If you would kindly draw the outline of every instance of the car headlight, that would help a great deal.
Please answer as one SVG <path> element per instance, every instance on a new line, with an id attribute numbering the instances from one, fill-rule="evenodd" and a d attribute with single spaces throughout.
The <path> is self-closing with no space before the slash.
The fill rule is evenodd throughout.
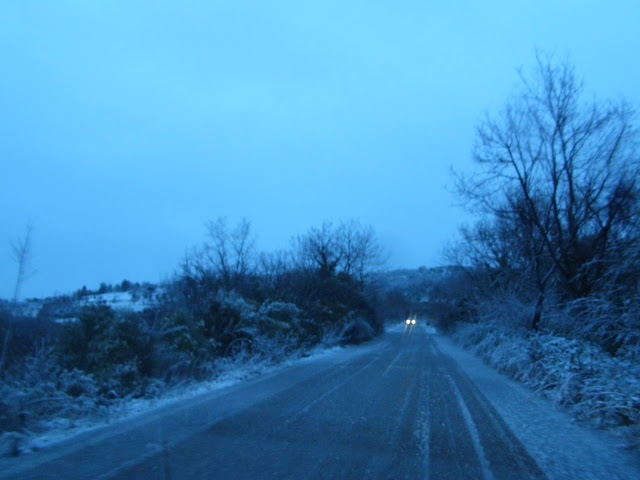
<path id="1" fill-rule="evenodd" d="M 408 325 L 411 323 L 410 319 L 407 319 L 406 322 L 407 326 Z"/>
<path id="2" fill-rule="evenodd" d="M 415 325 L 416 324 L 416 320 L 414 319 L 412 319 L 411 322 L 412 325 Z"/>

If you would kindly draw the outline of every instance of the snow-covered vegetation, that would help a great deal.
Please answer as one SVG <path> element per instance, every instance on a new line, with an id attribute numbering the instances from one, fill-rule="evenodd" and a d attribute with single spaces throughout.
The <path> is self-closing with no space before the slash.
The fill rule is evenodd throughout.
<path id="1" fill-rule="evenodd" d="M 334 228 L 329 223 L 298 238 L 294 251 L 271 256 L 254 254 L 248 222 L 242 222 L 230 230 L 222 219 L 209 225 L 209 241 L 185 257 L 175 278 L 160 286 L 124 281 L 117 286 L 103 284 L 96 292 L 83 288 L 71 295 L 26 302 L 6 302 L 0 305 L 0 329 L 3 361 L 0 371 L 0 447 L 3 455 L 16 455 L 33 443 L 33 439 L 52 430 L 111 418 L 135 402 L 163 397 L 192 385 L 224 378 L 234 371 L 259 371 L 292 358 L 309 355 L 314 349 L 365 342 L 383 331 L 382 324 L 366 294 L 366 277 L 377 248 L 372 231 L 352 221 Z"/>
<path id="2" fill-rule="evenodd" d="M 640 448 L 640 348 L 626 348 L 624 355 L 613 356 L 598 345 L 582 339 L 563 336 L 550 329 L 535 331 L 514 327 L 490 316 L 478 318 L 478 323 L 460 323 L 452 336 L 459 343 L 475 352 L 499 371 L 529 386 L 532 390 L 532 394 L 545 396 L 573 413 L 578 419 L 591 422 L 599 427 L 610 429 L 622 436 L 627 448 Z M 517 317 L 520 311 L 512 310 L 511 317 Z"/>
<path id="3" fill-rule="evenodd" d="M 531 78 L 521 75 L 522 87 L 498 115 L 488 115 L 479 127 L 474 155 L 479 170 L 467 175 L 456 175 L 458 192 L 473 211 L 483 215 L 475 225 L 461 228 L 461 241 L 449 248 L 448 255 L 459 267 L 431 291 L 429 308 L 437 324 L 501 371 L 529 385 L 536 394 L 548 396 L 581 418 L 624 434 L 628 446 L 640 447 L 640 162 L 634 113 L 626 102 L 583 101 L 581 84 L 570 65 L 540 57 Z"/>

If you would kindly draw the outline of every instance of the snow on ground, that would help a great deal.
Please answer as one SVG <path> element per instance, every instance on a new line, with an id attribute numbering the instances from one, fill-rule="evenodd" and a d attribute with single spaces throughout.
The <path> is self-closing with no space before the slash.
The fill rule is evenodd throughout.
<path id="1" fill-rule="evenodd" d="M 44 301 L 40 299 L 32 299 L 21 301 L 15 303 L 8 300 L 0 299 L 0 308 L 4 311 L 25 317 L 31 318 L 35 318 L 41 310 Z"/>
<path id="2" fill-rule="evenodd" d="M 390 326 L 387 326 L 386 331 L 391 332 L 404 332 L 416 328 L 420 328 L 424 329 L 429 333 L 436 333 L 436 328 L 423 321 L 418 320 L 416 324 L 412 326 L 408 325 L 404 321 Z"/>
<path id="3" fill-rule="evenodd" d="M 172 389 L 160 397 L 149 399 L 132 399 L 110 408 L 108 417 L 101 419 L 71 419 L 61 418 L 51 420 L 48 424 L 49 430 L 45 433 L 39 434 L 26 438 L 20 449 L 21 453 L 27 453 L 51 446 L 85 432 L 99 429 L 111 424 L 125 422 L 144 414 L 209 393 L 223 389 L 235 384 L 269 373 L 274 373 L 292 366 L 323 359 L 332 358 L 338 361 L 349 354 L 349 349 L 337 346 L 326 348 L 319 346 L 309 352 L 295 356 L 276 364 L 266 361 L 239 361 L 229 360 L 220 362 L 223 372 L 211 381 L 196 382 Z"/>
<path id="4" fill-rule="evenodd" d="M 110 292 L 108 293 L 89 295 L 83 298 L 79 301 L 79 305 L 88 306 L 100 305 L 105 304 L 115 310 L 124 310 L 136 312 L 142 311 L 155 305 L 155 300 L 152 298 L 145 298 L 138 295 L 135 295 L 130 292 Z"/>
<path id="5" fill-rule="evenodd" d="M 538 396 L 523 386 L 514 382 L 482 363 L 479 358 L 455 345 L 450 339 L 438 334 L 432 334 L 439 349 L 456 360 L 464 372 L 471 378 L 482 393 L 500 414 L 523 445 L 551 479 L 566 480 L 574 479 L 589 480 L 601 479 L 614 480 L 627 480 L 638 477 L 640 466 L 640 454 L 621 450 L 618 439 L 604 432 L 580 425 L 568 414 L 560 411 L 549 401 Z"/>
<path id="6" fill-rule="evenodd" d="M 62 304 L 64 308 L 69 308 L 69 302 L 76 307 L 105 305 L 117 310 L 139 312 L 157 305 L 158 299 L 164 292 L 163 286 L 155 286 L 152 291 L 145 291 L 142 289 L 135 289 L 127 291 L 118 291 L 103 293 L 93 293 L 87 294 L 78 299 L 74 296 L 65 296 L 42 299 L 31 299 L 20 301 L 15 304 L 7 300 L 0 299 L 0 307 L 4 310 L 11 312 L 20 317 L 36 318 L 43 308 L 50 304 Z M 60 319 L 59 323 L 64 323 L 70 319 L 66 317 Z"/>

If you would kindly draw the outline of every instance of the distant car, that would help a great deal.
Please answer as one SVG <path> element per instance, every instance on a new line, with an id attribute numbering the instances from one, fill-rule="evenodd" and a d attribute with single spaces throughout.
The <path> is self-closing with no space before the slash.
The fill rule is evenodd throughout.
<path id="1" fill-rule="evenodd" d="M 413 319 L 407 319 L 406 322 L 407 325 L 414 325 L 416 324 L 416 320 L 415 318 Z"/>

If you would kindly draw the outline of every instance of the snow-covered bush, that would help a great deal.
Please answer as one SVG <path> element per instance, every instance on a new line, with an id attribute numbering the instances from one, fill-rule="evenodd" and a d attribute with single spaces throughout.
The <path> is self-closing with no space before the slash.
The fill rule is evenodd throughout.
<path id="1" fill-rule="evenodd" d="M 93 376 L 87 374 L 77 369 L 65 370 L 61 372 L 57 380 L 57 388 L 70 396 L 76 398 L 84 396 L 87 397 L 95 397 L 98 392 L 98 386 L 96 381 Z"/>
<path id="2" fill-rule="evenodd" d="M 342 329 L 335 326 L 331 326 L 323 329 L 321 339 L 319 343 L 326 347 L 334 347 L 341 344 L 342 340 Z"/>
<path id="3" fill-rule="evenodd" d="M 526 329 L 530 328 L 534 314 L 535 306 L 532 302 L 523 301 L 521 297 L 513 291 L 496 291 L 493 295 L 480 299 L 476 304 L 476 310 L 477 314 L 476 319 L 478 323 L 498 325 L 508 328 L 522 328 Z"/>
<path id="4" fill-rule="evenodd" d="M 143 360 L 151 354 L 151 340 L 137 314 L 115 312 L 107 306 L 91 306 L 83 309 L 78 321 L 64 326 L 64 333 L 59 342 L 59 350 L 62 366 L 68 370 L 78 369 L 94 375 L 98 382 L 100 391 L 114 397 L 118 397 L 131 394 L 139 390 L 139 383 L 143 375 L 150 373 L 141 371 Z"/>
<path id="5" fill-rule="evenodd" d="M 283 302 L 266 301 L 260 308 L 256 315 L 260 331 L 262 333 L 269 336 L 273 336 L 279 334 L 295 334 L 299 333 L 300 325 L 300 321 L 303 316 L 302 312 L 295 304 Z"/>
<path id="6" fill-rule="evenodd" d="M 550 327 L 574 338 L 580 338 L 598 344 L 610 353 L 617 356 L 620 354 L 637 356 L 637 360 L 640 361 L 640 296 L 634 296 L 613 300 L 603 295 L 591 295 L 593 296 L 578 299 L 568 302 L 549 316 L 547 320 Z"/>
<path id="7" fill-rule="evenodd" d="M 459 342 L 479 354 L 488 363 L 509 376 L 528 385 L 535 393 L 544 395 L 573 412 L 576 417 L 594 422 L 601 427 L 614 427 L 619 430 L 624 429 L 627 441 L 631 446 L 640 447 L 640 364 L 635 360 L 612 356 L 599 346 L 580 339 L 570 339 L 549 333 L 503 328 L 494 323 L 460 324 L 453 337 Z"/>
<path id="8" fill-rule="evenodd" d="M 52 419 L 65 420 L 70 424 L 81 419 L 105 417 L 107 404 L 98 395 L 97 383 L 93 377 L 77 370 L 68 371 L 57 368 L 45 368 L 40 375 L 31 370 L 42 364 L 41 359 L 29 359 L 25 364 L 25 374 L 23 378 L 16 377 L 0 383 L 0 442 L 0 455 L 18 456 L 27 437 L 49 430 Z"/>
<path id="9" fill-rule="evenodd" d="M 357 318 L 349 321 L 343 328 L 340 335 L 342 344 L 359 344 L 371 340 L 375 335 L 373 328 L 367 321 L 361 318 Z"/>

